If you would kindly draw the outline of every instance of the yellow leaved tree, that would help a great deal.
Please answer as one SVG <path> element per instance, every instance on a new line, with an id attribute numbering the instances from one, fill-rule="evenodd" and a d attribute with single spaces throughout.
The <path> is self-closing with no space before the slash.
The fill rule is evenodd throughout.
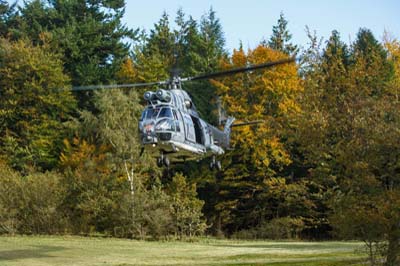
<path id="1" fill-rule="evenodd" d="M 301 111 L 296 100 L 302 90 L 301 81 L 297 72 L 297 66 L 293 63 L 289 63 L 262 70 L 258 70 L 226 77 L 222 79 L 212 81 L 217 88 L 227 113 L 236 118 L 238 122 L 243 122 L 257 120 L 264 120 L 261 124 L 238 127 L 233 127 L 231 144 L 233 149 L 224 157 L 223 166 L 225 170 L 221 175 L 219 186 L 220 200 L 216 207 L 220 214 L 220 222 L 225 225 L 231 225 L 247 227 L 251 224 L 258 224 L 265 219 L 270 219 L 276 216 L 273 209 L 266 206 L 268 202 L 262 198 L 271 198 L 264 192 L 268 190 L 268 181 L 272 178 L 284 179 L 282 172 L 291 162 L 290 154 L 284 142 L 288 137 L 286 133 L 290 126 L 289 117 Z M 222 62 L 222 68 L 226 69 L 285 59 L 288 55 L 261 45 L 245 53 L 243 49 L 235 50 L 229 61 Z M 242 211 L 249 211 L 248 215 L 242 216 Z M 257 207 L 253 206 L 257 202 Z"/>
<path id="2" fill-rule="evenodd" d="M 400 41 L 392 37 L 391 37 L 389 33 L 385 32 L 384 37 L 384 45 L 388 54 L 389 61 L 393 64 L 394 73 L 394 77 L 390 82 L 389 87 L 391 90 L 391 94 L 396 97 L 395 98 L 398 102 L 400 99 Z"/>
<path id="3" fill-rule="evenodd" d="M 264 123 L 254 126 L 246 126 L 234 128 L 232 136 L 232 145 L 238 149 L 241 154 L 246 150 L 246 155 L 250 156 L 257 166 L 262 168 L 269 167 L 272 162 L 278 165 L 287 165 L 291 161 L 281 141 L 281 134 L 288 122 L 287 119 L 290 115 L 301 111 L 295 99 L 302 90 L 300 79 L 297 74 L 297 66 L 293 63 L 288 63 L 264 70 L 258 70 L 251 72 L 230 76 L 218 81 L 213 81 L 214 85 L 218 87 L 218 92 L 226 109 L 227 113 L 233 116 L 240 122 L 259 120 L 263 120 Z M 222 62 L 223 68 L 241 67 L 242 66 L 258 64 L 287 58 L 287 56 L 281 52 L 260 45 L 255 50 L 249 50 L 247 54 L 242 49 L 234 51 L 230 62 Z"/>

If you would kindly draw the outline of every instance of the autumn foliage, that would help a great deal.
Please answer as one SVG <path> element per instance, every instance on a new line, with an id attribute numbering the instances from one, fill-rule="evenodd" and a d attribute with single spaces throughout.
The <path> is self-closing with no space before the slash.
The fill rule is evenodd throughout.
<path id="1" fill-rule="evenodd" d="M 294 63 L 280 65 L 271 69 L 256 71 L 252 73 L 246 73 L 224 78 L 218 81 L 214 80 L 213 83 L 218 88 L 217 92 L 222 98 L 223 104 L 226 108 L 227 114 L 234 114 L 235 118 L 240 122 L 262 120 L 263 122 L 255 127 L 253 126 L 246 126 L 235 129 L 232 138 L 232 145 L 240 147 L 240 150 L 247 150 L 251 156 L 252 160 L 262 167 L 268 167 L 272 162 L 284 165 L 290 162 L 290 157 L 285 150 L 280 140 L 280 130 L 288 120 L 287 119 L 291 114 L 301 111 L 296 99 L 301 89 L 300 80 L 297 74 L 297 68 Z M 234 51 L 230 62 L 222 62 L 222 68 L 231 68 L 257 64 L 287 58 L 287 55 L 264 46 L 260 46 L 253 50 L 249 50 L 247 54 L 241 49 Z"/>
<path id="2" fill-rule="evenodd" d="M 366 243 L 371 264 L 383 261 L 389 266 L 400 265 L 400 168 L 399 164 L 400 114 L 399 98 L 400 78 L 400 42 L 386 32 L 381 43 L 370 30 L 361 27 L 353 43 L 343 43 L 337 30 L 322 43 L 308 31 L 311 46 L 301 49 L 291 43 L 286 18 L 281 14 L 270 38 L 253 49 L 227 51 L 221 24 L 212 8 L 198 21 L 178 10 L 174 23 L 166 12 L 150 31 L 130 30 L 121 23 L 125 1 L 25 1 L 18 10 L 4 1 L 0 2 L 0 233 L 103 235 L 144 239 L 183 238 L 207 234 L 244 238 L 358 239 Z M 172 71 L 184 77 L 290 58 L 297 54 L 299 61 L 207 81 L 183 83 L 184 88 L 192 96 L 201 118 L 216 125 L 219 99 L 227 115 L 236 117 L 236 123 L 255 121 L 260 123 L 232 128 L 231 148 L 221 157 L 222 171 L 210 171 L 208 159 L 172 166 L 168 171 L 157 167 L 150 154 L 142 153 L 138 132 L 138 118 L 144 105 L 139 92 L 126 89 L 71 93 L 68 88 L 79 85 L 153 82 L 168 79 Z"/>

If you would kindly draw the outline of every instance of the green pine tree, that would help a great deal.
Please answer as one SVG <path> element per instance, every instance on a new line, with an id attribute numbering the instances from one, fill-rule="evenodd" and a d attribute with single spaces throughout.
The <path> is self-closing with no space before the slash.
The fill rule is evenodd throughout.
<path id="1" fill-rule="evenodd" d="M 71 1 L 51 0 L 53 1 L 34 0 L 23 5 L 20 10 L 20 22 L 15 31 L 17 36 L 28 38 L 35 43 L 41 43 L 41 34 L 46 33 L 55 52 L 61 54 L 65 69 L 70 76 L 73 85 L 84 85 L 102 83 L 108 83 L 113 80 L 118 66 L 128 54 L 129 46 L 122 39 L 127 37 L 134 38 L 136 33 L 122 24 L 121 20 L 124 13 L 124 0 L 107 1 L 103 0 L 87 1 L 81 0 Z"/>
<path id="2" fill-rule="evenodd" d="M 280 51 L 292 56 L 298 52 L 298 48 L 297 45 L 293 45 L 290 41 L 292 37 L 287 28 L 288 21 L 285 18 L 283 13 L 281 12 L 279 18 L 277 22 L 277 25 L 273 26 L 273 32 L 267 44 L 270 48 Z"/>
<path id="3" fill-rule="evenodd" d="M 11 5 L 6 1 L 4 0 L 0 0 L 0 36 L 3 37 L 7 37 L 8 34 L 9 36 L 11 25 L 15 22 L 16 12 L 16 3 L 15 3 Z"/>

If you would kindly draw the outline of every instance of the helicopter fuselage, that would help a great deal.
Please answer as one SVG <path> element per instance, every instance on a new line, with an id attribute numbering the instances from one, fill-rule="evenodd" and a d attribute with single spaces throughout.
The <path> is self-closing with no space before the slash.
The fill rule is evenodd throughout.
<path id="1" fill-rule="evenodd" d="M 224 149 L 229 146 L 230 125 L 233 121 L 233 118 L 228 119 L 229 125 L 225 126 L 225 130 L 221 130 L 209 124 L 200 118 L 192 101 L 188 94 L 184 91 L 180 89 L 176 89 L 166 90 L 160 89 L 156 92 L 149 91 L 145 93 L 144 97 L 148 104 L 143 112 L 139 122 L 139 129 L 142 146 L 149 152 L 156 157 L 160 157 L 167 156 L 171 162 L 184 162 L 190 160 L 198 160 L 213 155 L 220 155 L 224 154 Z"/>

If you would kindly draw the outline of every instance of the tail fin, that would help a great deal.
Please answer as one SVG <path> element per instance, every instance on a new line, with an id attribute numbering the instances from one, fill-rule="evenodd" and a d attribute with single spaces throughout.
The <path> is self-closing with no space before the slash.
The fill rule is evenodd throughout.
<path id="1" fill-rule="evenodd" d="M 222 106 L 222 102 L 220 96 L 217 96 L 217 100 L 218 116 L 218 124 L 220 127 L 223 123 L 223 122 L 227 121 L 227 115 L 225 110 Z"/>
<path id="2" fill-rule="evenodd" d="M 230 139 L 231 128 L 233 123 L 235 120 L 235 118 L 233 117 L 228 117 L 225 124 L 224 129 L 224 134 L 226 138 L 225 140 L 226 142 L 226 146 L 229 147 Z"/>

